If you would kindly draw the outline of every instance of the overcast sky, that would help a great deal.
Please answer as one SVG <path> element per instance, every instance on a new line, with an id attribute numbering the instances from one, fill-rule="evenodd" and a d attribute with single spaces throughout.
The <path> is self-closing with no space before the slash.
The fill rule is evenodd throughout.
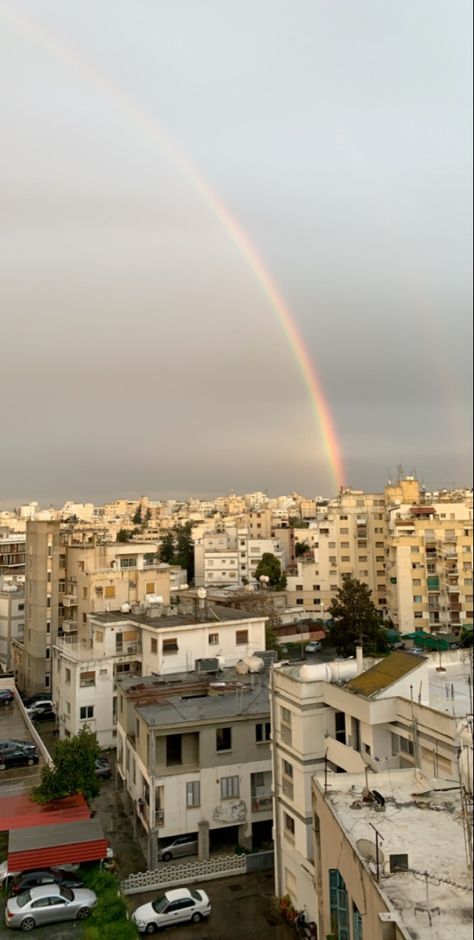
<path id="1" fill-rule="evenodd" d="M 247 233 L 287 302 L 322 383 L 336 427 L 349 485 L 379 490 L 400 463 L 431 486 L 471 483 L 471 394 L 471 3 L 467 0 L 147 0 L 0 0 L 0 150 L 1 440 L 0 506 L 36 499 L 43 503 L 133 496 L 212 495 L 232 489 L 332 495 L 335 484 L 301 372 L 282 327 L 246 261 L 191 182 L 161 144 L 159 127 L 203 176 Z"/>

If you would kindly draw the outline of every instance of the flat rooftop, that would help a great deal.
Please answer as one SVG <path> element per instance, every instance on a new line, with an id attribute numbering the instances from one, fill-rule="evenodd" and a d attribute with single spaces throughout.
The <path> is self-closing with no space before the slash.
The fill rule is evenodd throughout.
<path id="1" fill-rule="evenodd" d="M 470 656 L 465 652 L 464 660 L 446 665 L 443 672 L 438 672 L 435 666 L 429 669 L 429 701 L 430 707 L 460 718 L 473 713 L 473 694 L 471 664 Z"/>
<path id="2" fill-rule="evenodd" d="M 203 616 L 199 617 L 190 612 L 185 615 L 179 615 L 148 616 L 144 614 L 139 614 L 115 612 L 107 612 L 92 614 L 92 618 L 99 623 L 108 624 L 124 622 L 133 622 L 153 627 L 157 629 L 193 625 L 214 625 L 228 621 L 263 619 L 261 615 L 255 614 L 216 604 L 209 605 Z"/>
<path id="3" fill-rule="evenodd" d="M 185 722 L 193 723 L 206 720 L 217 720 L 248 715 L 269 715 L 270 708 L 269 701 L 268 672 L 242 676 L 237 674 L 234 669 L 229 669 L 215 676 L 198 676 L 188 673 L 184 673 L 169 677 L 163 681 L 155 677 L 130 677 L 119 680 L 117 684 L 127 695 L 139 714 L 148 724 L 164 726 Z"/>
<path id="4" fill-rule="evenodd" d="M 410 769 L 385 772 L 369 776 L 368 785 L 375 788 L 386 799 L 385 812 L 377 812 L 371 804 L 362 803 L 362 809 L 350 808 L 354 800 L 360 802 L 366 775 L 344 774 L 330 775 L 327 798 L 347 838 L 359 856 L 358 841 L 363 839 L 374 843 L 374 831 L 370 824 L 375 826 L 383 840 L 380 845 L 384 858 L 380 889 L 398 914 L 408 936 L 422 940 L 445 940 L 452 937 L 458 940 L 472 940 L 472 878 L 467 865 L 462 821 L 459 789 L 449 789 L 444 781 L 427 780 L 419 772 Z M 392 854 L 408 854 L 408 871 L 390 873 L 390 858 Z M 428 875 L 429 907 L 440 907 L 440 914 L 432 913 L 432 927 L 425 911 L 415 913 L 415 905 L 426 904 L 426 871 Z M 319 775 L 316 779 L 320 789 L 324 792 L 324 777 Z M 375 864 L 366 861 L 365 865 L 375 874 Z"/>

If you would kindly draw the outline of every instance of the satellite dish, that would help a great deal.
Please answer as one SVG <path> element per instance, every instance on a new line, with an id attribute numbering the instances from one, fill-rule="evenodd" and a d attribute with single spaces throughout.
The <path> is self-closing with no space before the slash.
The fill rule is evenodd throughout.
<path id="1" fill-rule="evenodd" d="M 366 861 L 376 863 L 377 861 L 377 852 L 375 843 L 372 842 L 366 839 L 360 839 L 355 843 L 360 854 L 364 859 Z M 384 856 L 382 851 L 379 847 L 378 852 L 378 861 L 381 866 L 384 862 Z"/>

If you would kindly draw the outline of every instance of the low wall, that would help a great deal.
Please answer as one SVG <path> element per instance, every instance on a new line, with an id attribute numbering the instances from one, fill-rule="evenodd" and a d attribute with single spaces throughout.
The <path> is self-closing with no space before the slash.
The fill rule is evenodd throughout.
<path id="1" fill-rule="evenodd" d="M 201 862 L 197 861 L 175 865 L 163 863 L 158 869 L 132 874 L 121 883 L 122 894 L 129 895 L 137 894 L 145 891 L 156 890 L 178 885 L 217 879 L 234 875 L 241 875 L 247 873 L 246 855 L 229 855 L 217 856 Z"/>

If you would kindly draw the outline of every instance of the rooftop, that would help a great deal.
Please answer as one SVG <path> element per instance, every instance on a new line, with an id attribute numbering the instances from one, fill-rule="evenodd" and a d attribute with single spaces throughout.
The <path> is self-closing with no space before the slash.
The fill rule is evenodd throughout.
<path id="1" fill-rule="evenodd" d="M 347 689 L 369 698 L 375 697 L 380 692 L 388 688 L 400 679 L 420 666 L 421 662 L 426 662 L 426 658 L 412 653 L 397 651 L 382 659 L 374 666 L 347 682 Z"/>
<path id="2" fill-rule="evenodd" d="M 106 624 L 133 622 L 153 627 L 157 629 L 161 628 L 199 625 L 222 623 L 235 620 L 241 621 L 248 620 L 262 619 L 261 615 L 255 614 L 216 604 L 209 605 L 201 617 L 192 613 L 156 616 L 150 616 L 145 613 L 138 614 L 117 612 L 113 611 L 93 614 L 91 616 L 95 622 Z"/>
<path id="3" fill-rule="evenodd" d="M 330 775 L 327 799 L 356 854 L 361 858 L 360 839 L 374 843 L 373 823 L 383 840 L 380 845 L 384 858 L 379 888 L 398 914 L 408 936 L 422 940 L 444 940 L 453 936 L 458 940 L 469 940 L 472 936 L 472 880 L 467 865 L 463 832 L 459 788 L 449 789 L 444 781 L 427 780 L 416 770 L 393 770 L 376 774 L 377 789 L 385 799 L 385 812 L 375 811 L 372 804 L 362 803 L 362 807 L 356 810 L 351 807 L 356 800 L 360 803 L 366 776 L 358 774 Z M 408 856 L 408 870 L 390 873 L 390 858 L 392 854 Z M 426 911 L 415 912 L 415 905 L 426 905 L 426 890 L 430 907 L 439 907 L 441 914 L 433 913 L 431 928 Z M 317 779 L 318 788 L 324 792 L 324 777 Z M 374 864 L 365 860 L 366 868 L 375 874 Z"/>
<path id="4" fill-rule="evenodd" d="M 178 674 L 163 680 L 156 677 L 129 677 L 118 680 L 117 686 L 127 693 L 127 697 L 135 706 L 138 712 L 148 724 L 162 726 L 248 715 L 268 715 L 269 709 L 268 673 L 241 676 L 232 669 L 227 669 L 217 677 L 211 676 L 194 676 L 189 673 Z"/>
<path id="5" fill-rule="evenodd" d="M 430 707 L 450 714 L 457 718 L 461 718 L 473 713 L 473 699 L 471 658 L 468 652 L 460 651 L 461 660 L 443 666 L 443 672 L 435 668 L 429 668 L 429 699 Z"/>

